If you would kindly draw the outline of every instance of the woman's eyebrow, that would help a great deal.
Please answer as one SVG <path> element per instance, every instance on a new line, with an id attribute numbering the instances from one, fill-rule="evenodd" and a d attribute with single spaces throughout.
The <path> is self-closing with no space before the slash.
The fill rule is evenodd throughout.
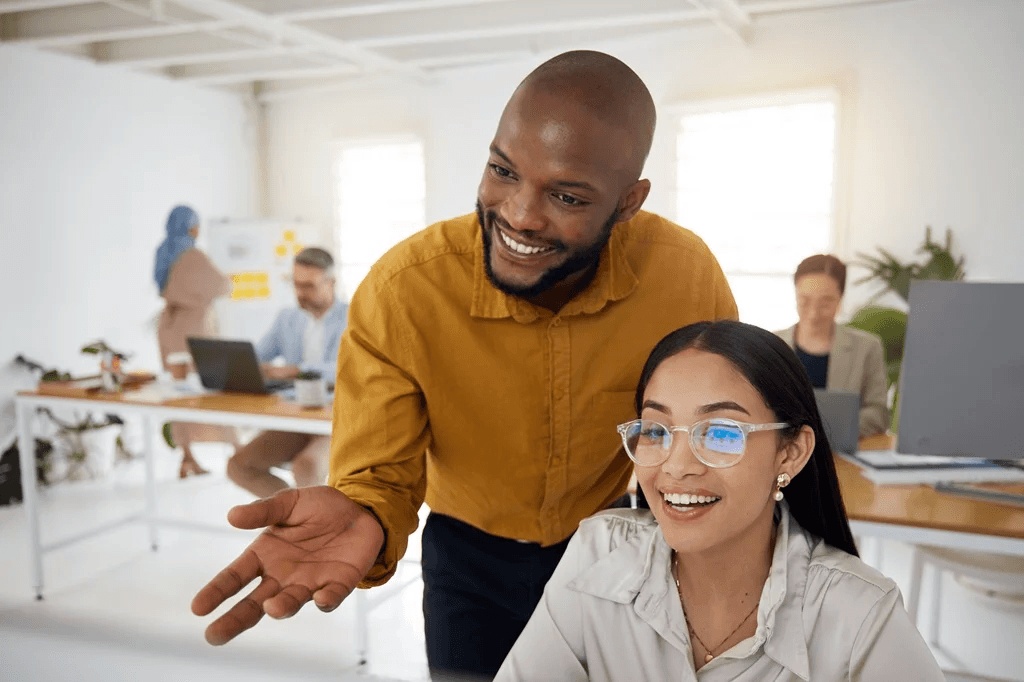
<path id="1" fill-rule="evenodd" d="M 746 409 L 737 403 L 732 401 L 720 401 L 701 406 L 697 411 L 698 414 L 707 414 L 718 411 L 727 410 L 731 410 L 740 412 L 749 416 L 751 414 Z"/>
<path id="2" fill-rule="evenodd" d="M 667 415 L 671 415 L 671 410 L 666 406 L 653 400 L 645 400 L 642 405 L 642 409 L 650 408 L 663 413 Z"/>

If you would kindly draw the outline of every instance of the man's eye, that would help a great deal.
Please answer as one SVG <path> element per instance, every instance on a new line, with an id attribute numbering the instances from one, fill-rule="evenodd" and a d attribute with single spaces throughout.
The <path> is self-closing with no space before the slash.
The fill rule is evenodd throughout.
<path id="1" fill-rule="evenodd" d="M 582 205 L 583 202 L 575 197 L 564 193 L 554 194 L 554 197 L 564 204 L 570 206 L 575 206 Z"/>
<path id="2" fill-rule="evenodd" d="M 496 174 L 501 177 L 509 177 L 512 175 L 509 170 L 499 165 L 491 163 L 490 166 L 491 170 Z"/>

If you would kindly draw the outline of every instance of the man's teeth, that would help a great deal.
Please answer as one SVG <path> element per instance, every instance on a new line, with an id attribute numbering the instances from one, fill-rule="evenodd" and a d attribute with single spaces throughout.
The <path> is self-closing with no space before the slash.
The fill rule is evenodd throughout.
<path id="1" fill-rule="evenodd" d="M 709 496 L 685 494 L 673 493 L 665 493 L 664 496 L 665 501 L 675 506 L 691 506 L 699 504 L 709 504 L 722 499 L 716 496 Z"/>
<path id="2" fill-rule="evenodd" d="M 513 240 L 504 233 L 499 230 L 502 239 L 509 248 L 523 255 L 531 255 L 551 250 L 551 247 L 535 247 L 524 245 Z"/>

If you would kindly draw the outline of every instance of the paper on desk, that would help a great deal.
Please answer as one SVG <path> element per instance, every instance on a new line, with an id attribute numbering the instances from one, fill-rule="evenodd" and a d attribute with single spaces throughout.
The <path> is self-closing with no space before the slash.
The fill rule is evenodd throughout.
<path id="1" fill-rule="evenodd" d="M 173 399 L 198 395 L 205 393 L 204 389 L 195 387 L 186 382 L 152 382 L 136 390 L 126 393 L 124 396 L 134 401 L 149 403 L 159 403 Z"/>
<path id="2" fill-rule="evenodd" d="M 857 451 L 856 458 L 874 467 L 882 468 L 899 467 L 926 467 L 949 466 L 963 466 L 973 464 L 984 464 L 989 461 L 979 457 L 958 457 L 908 454 L 898 453 L 893 450 L 875 451 Z"/>
<path id="3" fill-rule="evenodd" d="M 994 481 L 1024 481 L 1024 469 L 1003 465 L 984 458 L 970 457 L 953 457 L 905 454 L 892 451 L 859 451 L 853 455 L 838 453 L 841 457 L 857 465 L 863 476 L 878 484 L 903 484 L 934 483 L 942 481 L 975 482 Z"/>

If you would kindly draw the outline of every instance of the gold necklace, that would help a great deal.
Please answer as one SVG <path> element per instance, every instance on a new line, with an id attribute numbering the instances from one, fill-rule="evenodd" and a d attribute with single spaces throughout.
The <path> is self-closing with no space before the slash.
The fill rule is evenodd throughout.
<path id="1" fill-rule="evenodd" d="M 705 664 L 711 662 L 715 656 L 712 648 L 705 645 L 689 621 L 684 604 L 683 608 L 684 618 L 690 633 L 706 652 L 704 659 Z M 756 601 L 753 607 L 740 622 L 733 631 L 713 648 L 717 649 L 730 639 L 756 611 L 759 604 Z M 681 601 L 683 601 L 680 584 L 678 577 L 678 568 L 677 555 L 673 552 L 673 576 L 677 589 L 677 593 Z"/>

